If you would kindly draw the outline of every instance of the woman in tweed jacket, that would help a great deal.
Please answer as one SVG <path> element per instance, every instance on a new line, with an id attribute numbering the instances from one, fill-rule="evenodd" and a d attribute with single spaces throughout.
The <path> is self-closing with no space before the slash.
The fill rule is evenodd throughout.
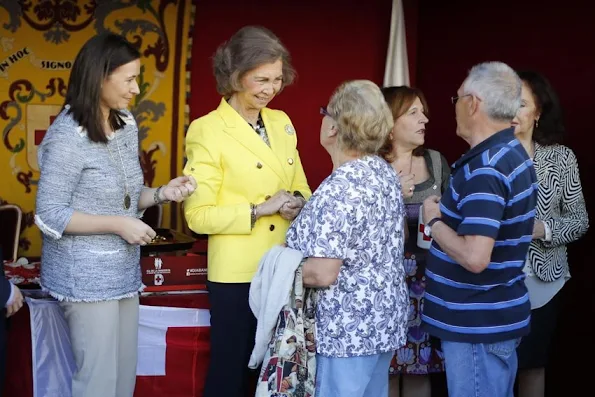
<path id="1" fill-rule="evenodd" d="M 560 144 L 564 133 L 560 105 L 556 94 L 547 80 L 536 72 L 529 71 L 518 73 L 523 82 L 521 107 L 513 123 L 516 135 L 533 160 L 539 184 L 533 239 L 528 252 L 525 268 L 526 282 L 530 297 L 532 310 L 531 333 L 522 340 L 518 349 L 519 367 L 519 397 L 543 396 L 545 389 L 545 368 L 560 305 L 559 292 L 570 277 L 566 245 L 580 238 L 588 230 L 588 216 L 582 191 L 577 160 L 572 150 Z"/>
<path id="2" fill-rule="evenodd" d="M 138 292 L 141 287 L 140 245 L 149 244 L 156 232 L 139 219 L 146 208 L 167 200 L 180 201 L 193 192 L 196 185 L 192 177 L 180 177 L 157 189 L 145 188 L 138 153 L 138 129 L 134 118 L 127 108 L 139 89 L 136 80 L 140 72 L 140 52 L 122 37 L 114 34 L 106 34 L 93 37 L 82 47 L 73 64 L 64 108 L 51 125 L 39 148 L 38 156 L 41 173 L 37 194 L 35 222 L 43 234 L 41 278 L 42 287 L 59 300 L 69 327 L 70 338 L 77 367 L 72 379 L 72 397 L 131 397 L 134 391 L 136 374 L 139 301 Z"/>

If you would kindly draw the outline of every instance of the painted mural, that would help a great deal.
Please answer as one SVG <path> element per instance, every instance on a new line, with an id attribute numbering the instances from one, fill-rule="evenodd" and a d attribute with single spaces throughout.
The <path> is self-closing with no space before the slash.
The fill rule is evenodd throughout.
<path id="1" fill-rule="evenodd" d="M 187 123 L 187 110 L 186 101 L 188 78 L 186 67 L 189 50 L 189 35 L 193 18 L 191 0 L 0 0 L 0 203 L 18 204 L 24 213 L 19 255 L 33 257 L 40 255 L 41 243 L 40 233 L 33 221 L 36 187 L 39 176 L 37 160 L 37 148 L 50 124 L 63 106 L 70 69 L 78 50 L 91 36 L 107 31 L 122 34 L 140 50 L 142 66 L 139 81 L 140 93 L 130 107 L 138 122 L 141 146 L 139 154 L 147 186 L 159 186 L 180 173 L 182 168 L 184 130 Z M 179 228 L 178 208 L 164 208 L 164 227 Z"/>

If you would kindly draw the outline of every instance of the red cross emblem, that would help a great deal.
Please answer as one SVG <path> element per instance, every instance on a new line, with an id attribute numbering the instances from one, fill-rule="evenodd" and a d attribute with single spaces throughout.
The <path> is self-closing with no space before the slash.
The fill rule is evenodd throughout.
<path id="1" fill-rule="evenodd" d="M 425 232 L 424 234 L 425 225 L 420 223 L 419 226 L 419 231 L 422 235 L 424 241 L 430 241 L 432 240 L 431 237 L 426 236 Z"/>
<path id="2" fill-rule="evenodd" d="M 37 160 L 37 148 L 41 143 L 49 127 L 54 121 L 63 106 L 60 105 L 31 104 L 26 106 L 27 151 L 27 160 L 32 170 L 39 171 Z"/>
<path id="3" fill-rule="evenodd" d="M 34 131 L 34 142 L 36 146 L 40 145 L 47 131 L 47 129 L 37 129 L 35 130 Z M 49 119 L 49 126 L 53 123 L 57 116 L 50 116 Z"/>

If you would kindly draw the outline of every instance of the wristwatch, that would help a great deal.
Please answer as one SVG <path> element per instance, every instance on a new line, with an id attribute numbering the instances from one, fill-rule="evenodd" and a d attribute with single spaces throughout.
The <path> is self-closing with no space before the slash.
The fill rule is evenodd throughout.
<path id="1" fill-rule="evenodd" d="M 431 229 L 434 224 L 439 221 L 443 221 L 441 218 L 437 217 L 432 219 L 424 226 L 424 235 L 428 236 L 426 237 L 431 237 Z"/>

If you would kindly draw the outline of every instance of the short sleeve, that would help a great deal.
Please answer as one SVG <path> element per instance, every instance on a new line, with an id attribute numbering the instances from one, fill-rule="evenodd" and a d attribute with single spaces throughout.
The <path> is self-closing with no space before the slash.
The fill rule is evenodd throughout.
<path id="1" fill-rule="evenodd" d="M 362 201 L 361 194 L 357 189 L 339 189 L 332 185 L 325 188 L 313 203 L 310 222 L 310 238 L 304 239 L 302 246 L 305 256 L 310 257 L 345 259 L 357 224 L 359 205 Z"/>
<path id="2" fill-rule="evenodd" d="M 13 291 L 12 284 L 2 275 L 0 278 L 0 308 L 5 307 L 10 300 L 12 296 Z M 0 246 L 0 264 L 3 264 L 4 259 L 2 249 Z"/>
<path id="3" fill-rule="evenodd" d="M 489 167 L 480 168 L 470 172 L 467 164 L 465 171 L 467 180 L 461 193 L 460 199 L 457 205 L 463 219 L 457 230 L 458 235 L 478 235 L 487 237 L 496 238 L 498 234 L 505 207 L 509 189 L 505 176 L 496 169 Z"/>

